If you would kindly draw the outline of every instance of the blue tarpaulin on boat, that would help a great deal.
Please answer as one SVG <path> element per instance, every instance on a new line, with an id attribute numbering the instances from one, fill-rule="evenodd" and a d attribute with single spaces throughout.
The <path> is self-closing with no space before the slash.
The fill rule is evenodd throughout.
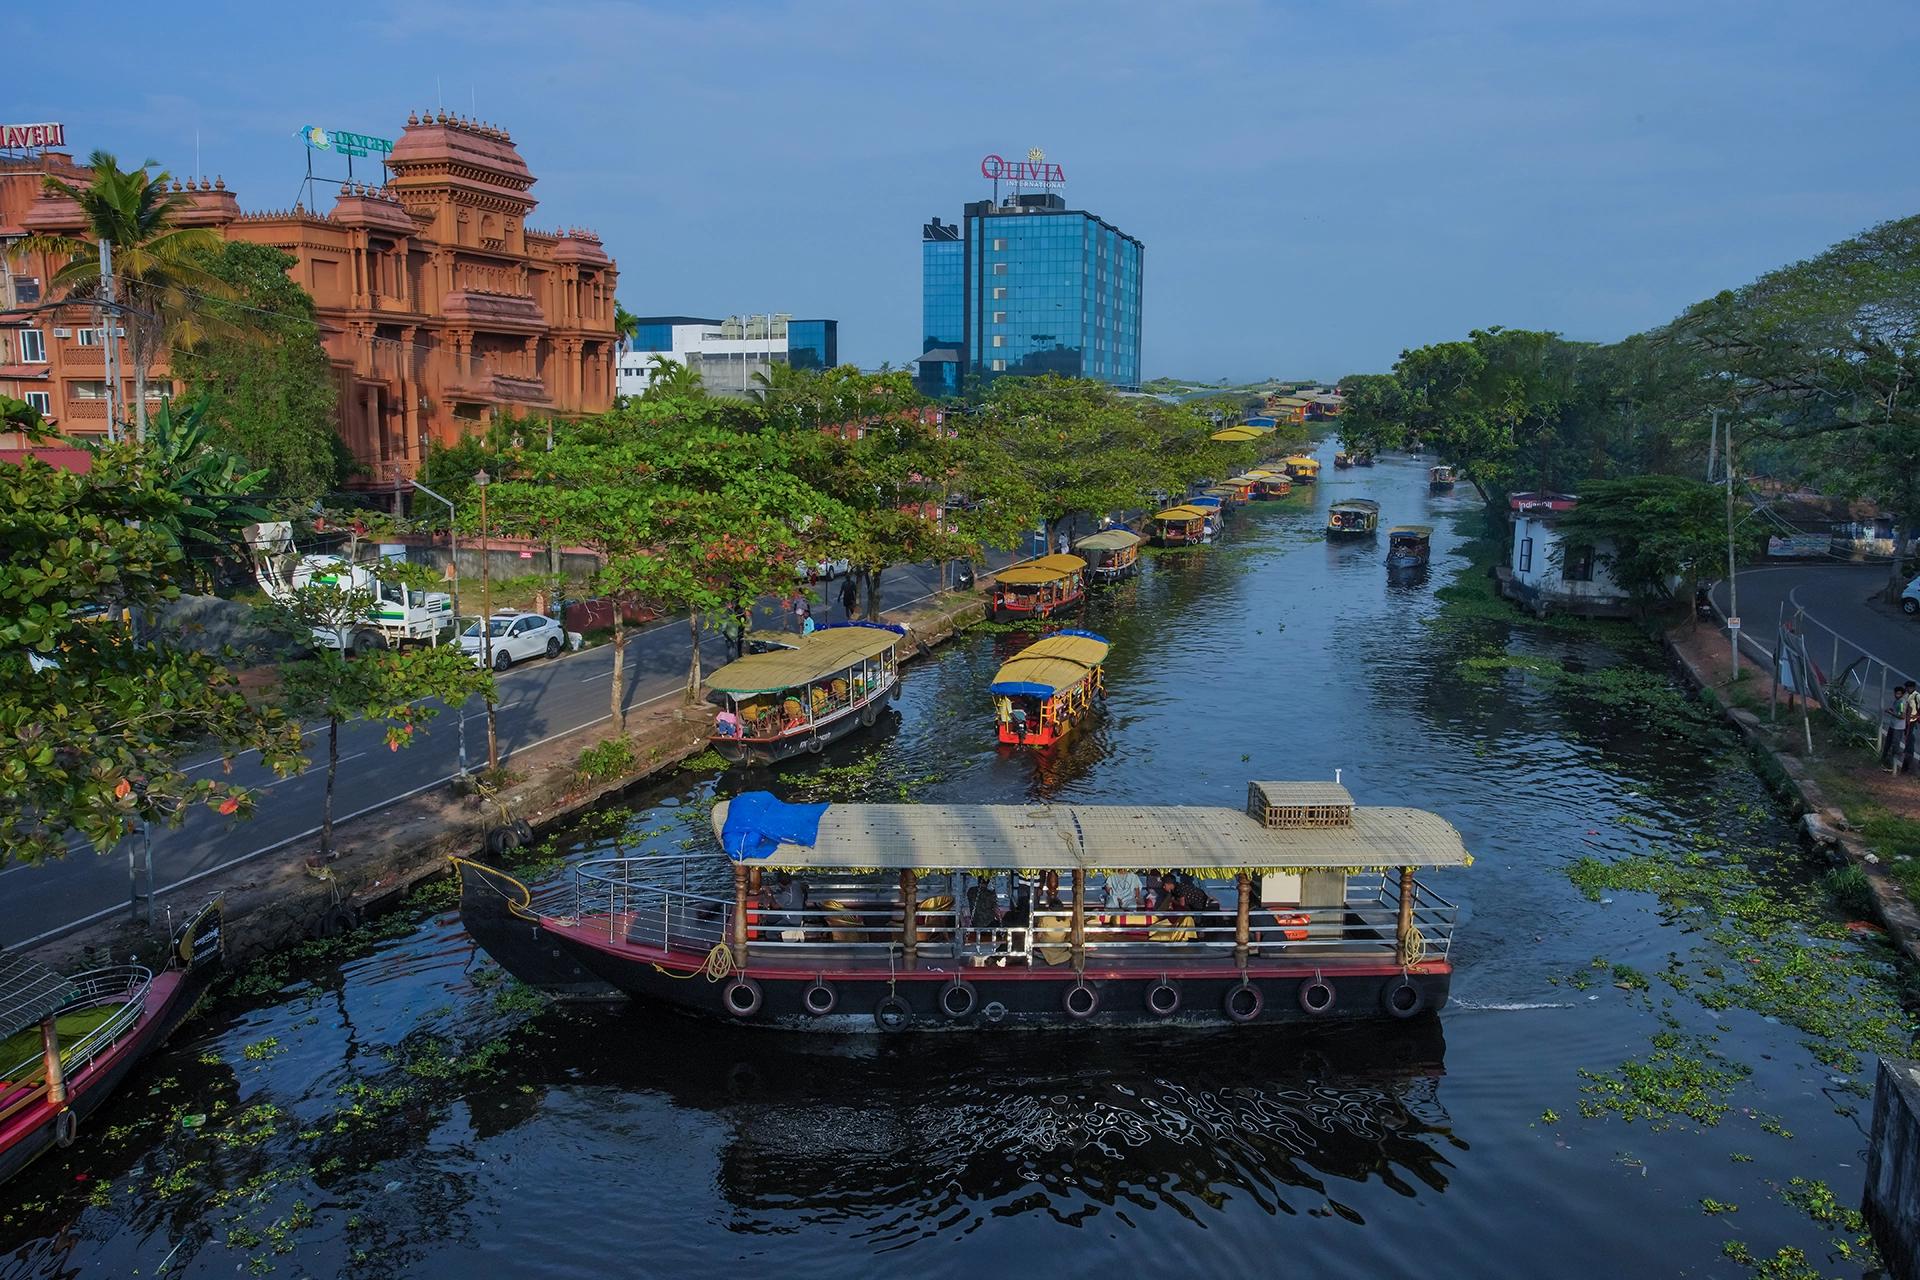
<path id="1" fill-rule="evenodd" d="M 766 858 L 784 842 L 809 846 L 816 842 L 819 824 L 828 804 L 787 804 L 764 790 L 738 794 L 729 804 L 721 838 L 724 852 L 734 860 Z"/>

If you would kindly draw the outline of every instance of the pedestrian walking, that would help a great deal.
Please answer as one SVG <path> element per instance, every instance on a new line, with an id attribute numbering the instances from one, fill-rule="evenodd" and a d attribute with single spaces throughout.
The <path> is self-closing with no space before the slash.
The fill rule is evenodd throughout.
<path id="1" fill-rule="evenodd" d="M 1902 771 L 1909 775 L 1913 774 L 1916 749 L 1916 739 L 1920 737 L 1920 686 L 1910 681 L 1903 703 L 1904 739 L 1902 749 Z"/>
<path id="2" fill-rule="evenodd" d="M 859 588 L 851 570 L 843 581 L 840 591 L 840 597 L 846 619 L 852 622 L 858 604 Z"/>

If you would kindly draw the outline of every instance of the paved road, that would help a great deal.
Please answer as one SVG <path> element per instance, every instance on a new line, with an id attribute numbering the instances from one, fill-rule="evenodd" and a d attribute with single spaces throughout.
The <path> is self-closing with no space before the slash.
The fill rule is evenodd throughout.
<path id="1" fill-rule="evenodd" d="M 309 735 L 306 754 L 318 763 L 288 778 L 277 778 L 251 754 L 237 761 L 229 780 L 260 789 L 254 813 L 246 819 L 224 818 L 198 805 L 179 828 L 153 832 L 154 878 L 162 893 L 274 850 L 307 852 L 318 829 L 324 786 L 325 736 Z M 129 908 L 129 842 L 116 854 L 95 855 L 84 845 L 52 865 L 0 869 L 0 947 L 41 941 Z M 499 678 L 496 720 L 502 758 L 605 720 L 610 716 L 611 645 L 517 666 Z M 383 727 L 359 720 L 341 726 L 335 802 L 337 823 L 446 783 L 458 773 L 462 713 L 445 710 L 416 732 L 413 745 L 395 754 L 386 747 Z M 626 640 L 624 704 L 630 709 L 679 695 L 688 665 L 686 620 L 682 617 L 652 624 Z M 892 609 L 925 597 L 938 587 L 934 565 L 895 567 L 882 577 L 882 606 Z M 477 768 L 486 764 L 485 720 L 480 704 L 470 702 L 464 714 L 468 758 Z M 827 601 L 814 610 L 820 619 L 840 619 L 836 582 L 815 590 Z M 726 660 L 722 640 L 710 634 L 702 642 L 703 659 L 709 670 Z M 762 602 L 755 625 L 777 629 L 782 624 L 778 604 Z M 192 770 L 220 770 L 218 757 L 195 761 Z"/>
<path id="2" fill-rule="evenodd" d="M 1885 588 L 1889 571 L 1883 566 L 1839 564 L 1760 567 L 1742 570 L 1738 576 L 1738 605 L 1747 637 L 1770 654 L 1783 604 L 1788 620 L 1801 608 L 1807 616 L 1842 636 L 1836 655 L 1834 636 L 1818 627 L 1806 628 L 1810 655 L 1824 669 L 1840 670 L 1864 652 L 1920 679 L 1920 621 L 1907 617 L 1875 596 Z M 1715 604 L 1724 612 L 1729 604 L 1727 584 L 1721 581 L 1712 588 Z"/>

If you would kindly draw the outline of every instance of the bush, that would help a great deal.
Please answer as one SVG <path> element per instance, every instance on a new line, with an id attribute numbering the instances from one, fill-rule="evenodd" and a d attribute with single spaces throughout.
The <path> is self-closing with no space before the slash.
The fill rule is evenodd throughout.
<path id="1" fill-rule="evenodd" d="M 1848 865 L 1828 872 L 1822 879 L 1822 887 L 1833 902 L 1842 912 L 1856 918 L 1872 918 L 1876 913 L 1876 905 L 1868 878 L 1859 867 Z"/>
<path id="2" fill-rule="evenodd" d="M 631 738 L 616 737 L 592 745 L 582 750 L 576 766 L 575 777 L 583 783 L 600 782 L 622 777 L 634 771 L 637 759 Z"/>

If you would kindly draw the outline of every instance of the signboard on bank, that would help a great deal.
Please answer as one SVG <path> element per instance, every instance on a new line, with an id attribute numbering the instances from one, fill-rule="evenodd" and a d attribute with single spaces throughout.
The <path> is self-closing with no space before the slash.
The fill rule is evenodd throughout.
<path id="1" fill-rule="evenodd" d="M 0 125 L 0 149 L 11 150 L 32 150 L 65 146 L 64 124 L 56 122 Z"/>
<path id="2" fill-rule="evenodd" d="M 309 149 L 362 158 L 372 155 L 385 155 L 395 148 L 392 140 L 338 130 L 330 131 L 317 126 L 307 125 L 297 130 L 295 136 L 301 139 Z"/>

